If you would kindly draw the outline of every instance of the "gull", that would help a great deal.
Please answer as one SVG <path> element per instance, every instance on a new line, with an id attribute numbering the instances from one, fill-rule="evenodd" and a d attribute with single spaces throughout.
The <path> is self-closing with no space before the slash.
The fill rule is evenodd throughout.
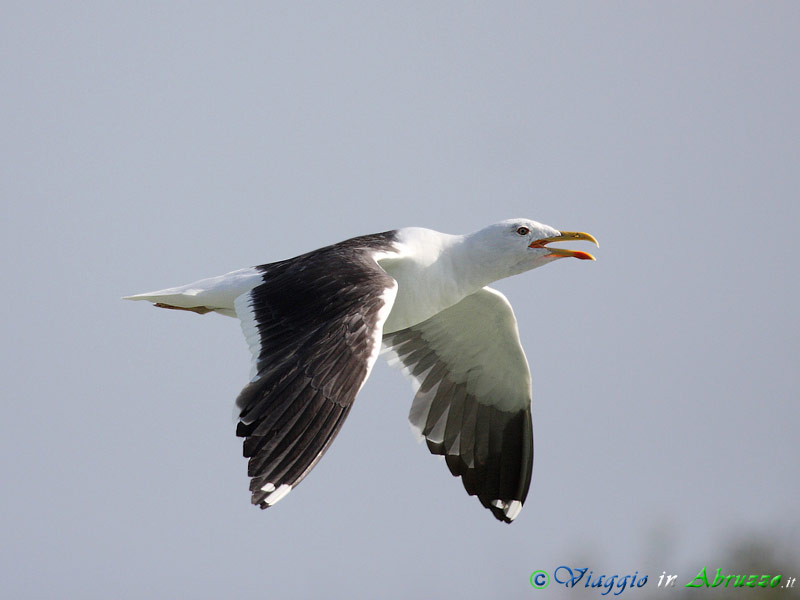
<path id="1" fill-rule="evenodd" d="M 153 302 L 156 307 L 237 317 L 252 354 L 251 379 L 235 400 L 238 411 L 237 436 L 244 438 L 252 503 L 264 509 L 274 505 L 296 487 L 319 461 L 339 431 L 383 347 L 391 364 L 399 365 L 414 382 L 415 392 L 409 414 L 410 425 L 433 454 L 443 456 L 452 475 L 460 477 L 464 487 L 500 520 L 509 524 L 518 516 L 529 491 L 533 460 L 530 369 L 519 338 L 516 319 L 508 299 L 488 284 L 567 257 L 594 261 L 591 253 L 548 246 L 553 242 L 586 241 L 598 244 L 591 234 L 558 230 L 527 218 L 508 219 L 467 235 L 452 235 L 414 226 L 353 238 L 289 259 L 235 271 L 182 286 L 125 297 Z"/>

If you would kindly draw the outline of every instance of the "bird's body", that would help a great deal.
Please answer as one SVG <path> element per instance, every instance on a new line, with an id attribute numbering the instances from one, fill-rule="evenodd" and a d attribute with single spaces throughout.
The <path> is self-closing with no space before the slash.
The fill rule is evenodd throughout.
<path id="1" fill-rule="evenodd" d="M 252 501 L 265 509 L 284 497 L 311 470 L 333 440 L 374 363 L 382 344 L 419 386 L 410 413 L 411 424 L 426 440 L 431 452 L 445 456 L 448 466 L 497 518 L 510 523 L 517 515 L 528 492 L 533 457 L 530 409 L 531 393 L 530 375 L 511 306 L 502 294 L 485 286 L 494 281 L 529 270 L 563 256 L 594 258 L 583 252 L 545 248 L 550 241 L 595 240 L 587 234 L 559 231 L 526 219 L 512 219 L 462 237 L 420 228 L 407 228 L 354 238 L 287 260 L 244 269 L 174 288 L 128 297 L 153 302 L 158 306 L 204 313 L 212 311 L 239 318 L 253 356 L 253 376 L 236 401 L 240 411 L 237 435 L 245 438 L 244 453 L 249 459 Z"/>

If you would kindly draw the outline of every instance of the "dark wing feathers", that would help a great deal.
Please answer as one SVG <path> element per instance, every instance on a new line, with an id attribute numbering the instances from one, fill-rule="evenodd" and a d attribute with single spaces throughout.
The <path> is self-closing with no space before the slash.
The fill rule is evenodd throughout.
<path id="1" fill-rule="evenodd" d="M 530 374 L 521 348 L 511 307 L 499 292 L 486 288 L 414 327 L 384 335 L 384 343 L 419 384 L 409 415 L 409 420 L 425 439 L 432 454 L 443 455 L 451 473 L 461 478 L 467 493 L 474 495 L 499 519 L 509 523 L 515 518 L 527 496 L 532 472 L 533 446 L 530 407 Z"/>
<path id="2" fill-rule="evenodd" d="M 236 435 L 245 438 L 243 448 L 251 481 L 252 502 L 264 508 L 276 502 L 301 481 L 321 457 L 337 434 L 374 360 L 374 346 L 380 340 L 384 303 L 393 301 L 394 280 L 379 267 L 372 257 L 373 251 L 389 249 L 392 233 L 353 239 L 286 261 L 261 266 L 263 283 L 236 300 L 236 309 L 249 339 L 248 327 L 256 328 L 258 344 L 253 349 L 256 375 L 238 396 L 239 421 Z"/>
<path id="3" fill-rule="evenodd" d="M 255 375 L 236 401 L 240 411 L 236 434 L 243 438 L 253 503 L 265 508 L 281 499 L 308 474 L 330 445 L 350 410 L 356 394 L 370 370 L 389 303 L 393 302 L 397 284 L 375 263 L 373 252 L 390 250 L 394 232 L 350 240 L 292 259 L 259 267 L 264 282 L 236 300 L 236 310 L 253 351 Z M 499 519 L 509 523 L 516 517 L 528 493 L 533 455 L 530 410 L 530 377 L 510 306 L 499 292 L 486 288 L 421 324 L 383 336 L 383 340 L 420 385 L 408 416 L 434 454 L 443 455 L 452 474 L 460 477 L 467 492 L 473 495 Z"/>

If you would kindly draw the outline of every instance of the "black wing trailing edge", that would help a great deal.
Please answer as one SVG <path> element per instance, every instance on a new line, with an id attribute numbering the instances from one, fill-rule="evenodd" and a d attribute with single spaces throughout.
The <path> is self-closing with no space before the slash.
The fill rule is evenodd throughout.
<path id="1" fill-rule="evenodd" d="M 374 252 L 390 250 L 394 234 L 388 232 L 353 239 L 285 261 L 260 266 L 264 282 L 236 300 L 236 310 L 254 356 L 255 376 L 239 395 L 236 404 L 240 412 L 236 435 L 244 438 L 244 456 L 249 458 L 248 475 L 251 479 L 252 503 L 266 509 L 281 499 L 309 473 L 335 438 L 375 360 L 380 343 L 382 326 L 394 299 L 397 284 L 372 259 Z"/>
<path id="2" fill-rule="evenodd" d="M 530 374 L 516 331 L 516 323 L 510 306 L 500 293 L 487 288 L 420 324 L 384 336 L 384 343 L 419 385 L 409 415 L 410 424 L 425 438 L 430 453 L 443 456 L 451 473 L 460 478 L 468 494 L 473 495 L 500 520 L 510 524 L 517 516 L 527 496 L 531 480 L 533 459 L 533 439 L 530 406 Z M 493 356 L 498 365 L 487 364 L 485 356 Z"/>

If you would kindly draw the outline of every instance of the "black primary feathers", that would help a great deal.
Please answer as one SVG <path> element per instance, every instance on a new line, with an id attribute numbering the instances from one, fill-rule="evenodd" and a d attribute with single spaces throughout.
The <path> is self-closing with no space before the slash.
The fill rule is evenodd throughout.
<path id="1" fill-rule="evenodd" d="M 438 336 L 425 334 L 443 327 L 472 327 L 474 322 L 466 322 L 458 315 L 463 307 L 456 305 L 421 323 L 403 330 L 385 335 L 383 341 L 420 385 L 410 409 L 409 420 L 426 442 L 431 453 L 444 456 L 450 472 L 461 479 L 467 492 L 474 496 L 500 520 L 511 523 L 526 499 L 531 480 L 533 459 L 533 442 L 529 392 L 522 398 L 504 398 L 503 386 L 488 385 L 491 391 L 488 397 L 478 397 L 469 383 L 492 377 L 503 377 L 503 373 L 484 373 L 480 352 L 471 362 L 462 355 L 457 369 L 437 352 Z M 461 303 L 470 303 L 469 312 L 477 322 L 487 317 L 482 311 L 484 304 L 469 296 Z M 480 298 L 489 298 L 494 311 L 505 305 L 510 312 L 510 306 L 496 299 L 491 291 L 478 292 Z M 504 352 L 511 352 L 519 346 L 512 340 L 501 340 Z M 504 410 L 498 407 L 512 404 Z"/>
<path id="2" fill-rule="evenodd" d="M 246 305 L 252 313 L 260 341 L 256 365 L 257 376 L 241 392 L 236 403 L 240 411 L 237 435 L 244 438 L 244 456 L 249 458 L 248 471 L 251 481 L 252 502 L 264 508 L 278 501 L 305 477 L 331 444 L 346 417 L 376 355 L 378 320 L 386 290 L 394 288 L 395 282 L 372 259 L 373 252 L 392 247 L 393 231 L 353 239 L 284 261 L 260 266 L 264 282 L 246 295 Z"/>

